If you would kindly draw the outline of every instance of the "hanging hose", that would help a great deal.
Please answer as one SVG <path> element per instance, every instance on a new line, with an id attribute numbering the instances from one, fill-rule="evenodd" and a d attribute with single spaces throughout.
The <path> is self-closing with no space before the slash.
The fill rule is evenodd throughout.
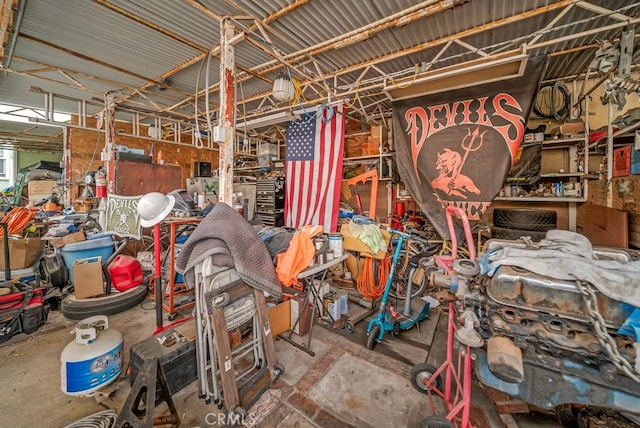
<path id="1" fill-rule="evenodd" d="M 363 297 L 372 301 L 381 296 L 384 292 L 388 276 L 389 268 L 389 263 L 388 259 L 382 259 L 378 264 L 377 273 L 374 259 L 370 257 L 366 257 L 363 269 L 357 279 L 357 288 Z"/>
<path id="2" fill-rule="evenodd" d="M 32 220 L 36 214 L 35 212 L 25 207 L 16 207 L 11 210 L 1 221 L 3 223 L 7 223 L 9 235 L 16 235 L 21 234 L 24 229 Z M 0 229 L 0 237 L 4 236 L 4 233 L 2 229 Z"/>

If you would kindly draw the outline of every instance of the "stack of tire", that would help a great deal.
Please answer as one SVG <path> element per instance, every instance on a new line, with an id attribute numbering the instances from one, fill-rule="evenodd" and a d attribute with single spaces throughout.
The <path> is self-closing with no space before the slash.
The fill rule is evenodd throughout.
<path id="1" fill-rule="evenodd" d="M 539 241 L 545 238 L 547 231 L 557 227 L 557 216 L 556 211 L 546 210 L 513 209 L 499 208 L 493 209 L 493 222 L 492 237 L 498 239 L 516 240 L 523 236 L 528 236 L 534 241 Z"/>

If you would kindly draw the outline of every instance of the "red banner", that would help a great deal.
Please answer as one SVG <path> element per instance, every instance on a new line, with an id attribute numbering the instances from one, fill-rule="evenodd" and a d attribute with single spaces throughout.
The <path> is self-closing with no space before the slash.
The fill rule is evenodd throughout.
<path id="1" fill-rule="evenodd" d="M 445 215 L 445 206 L 452 205 L 463 208 L 472 223 L 479 220 L 503 185 L 524 135 L 526 121 L 529 115 L 545 61 L 543 56 L 528 59 L 525 73 L 521 77 L 394 102 L 393 107 L 393 124 L 398 168 L 401 178 L 414 198 L 442 237 L 449 238 Z"/>

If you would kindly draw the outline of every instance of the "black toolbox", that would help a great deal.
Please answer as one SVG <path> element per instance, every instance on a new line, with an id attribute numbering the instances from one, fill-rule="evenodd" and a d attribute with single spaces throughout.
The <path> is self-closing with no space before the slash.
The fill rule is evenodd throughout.
<path id="1" fill-rule="evenodd" d="M 190 320 L 155 335 L 133 345 L 130 350 L 130 384 L 133 385 L 138 374 L 142 371 L 144 366 L 151 363 L 154 358 L 158 358 L 167 382 L 169 390 L 172 395 L 197 379 L 197 369 L 195 335 L 195 320 Z"/>

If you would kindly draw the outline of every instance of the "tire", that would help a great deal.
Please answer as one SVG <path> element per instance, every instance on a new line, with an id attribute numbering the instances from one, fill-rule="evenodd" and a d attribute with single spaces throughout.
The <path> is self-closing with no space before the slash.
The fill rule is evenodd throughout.
<path id="1" fill-rule="evenodd" d="M 119 313 L 131 308 L 137 305 L 143 301 L 147 294 L 147 285 L 140 285 L 123 292 L 117 293 L 106 296 L 91 298 L 77 299 L 72 295 L 66 297 L 61 304 L 61 312 L 66 318 L 74 320 L 81 320 L 88 317 L 96 315 L 111 315 Z"/>
<path id="2" fill-rule="evenodd" d="M 450 421 L 444 417 L 438 416 L 429 416 L 423 420 L 421 424 L 421 428 L 453 428 L 454 424 Z"/>
<path id="3" fill-rule="evenodd" d="M 355 331 L 355 326 L 351 321 L 347 321 L 344 326 L 345 331 L 351 334 L 353 334 Z"/>
<path id="4" fill-rule="evenodd" d="M 429 388 L 426 387 L 424 382 L 432 377 L 437 370 L 433 365 L 426 363 L 420 363 L 413 366 L 410 373 L 411 381 L 413 387 L 419 392 L 423 394 L 427 394 L 429 392 Z M 442 390 L 441 379 L 439 376 L 431 385 L 439 390 Z"/>
<path id="5" fill-rule="evenodd" d="M 369 350 L 373 350 L 376 346 L 378 342 L 378 337 L 380 333 L 380 326 L 376 324 L 375 324 L 368 335 L 367 342 L 367 347 Z"/>
<path id="6" fill-rule="evenodd" d="M 498 227 L 494 227 L 492 230 L 492 238 L 500 239 L 513 240 L 517 240 L 523 236 L 529 236 L 534 241 L 540 241 L 546 237 L 546 232 L 537 231 L 523 230 L 510 229 Z"/>
<path id="7" fill-rule="evenodd" d="M 555 211 L 547 210 L 508 209 L 496 208 L 493 212 L 493 222 L 494 226 L 501 228 L 522 230 L 531 231 L 548 231 L 557 227 L 557 215 Z"/>

